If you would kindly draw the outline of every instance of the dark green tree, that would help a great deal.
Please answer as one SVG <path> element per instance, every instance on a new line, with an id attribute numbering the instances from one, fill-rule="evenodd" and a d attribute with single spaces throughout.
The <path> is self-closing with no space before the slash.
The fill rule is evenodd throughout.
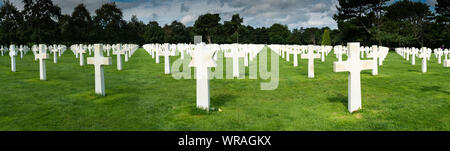
<path id="1" fill-rule="evenodd" d="M 386 8 L 387 11 L 386 16 L 389 21 L 396 26 L 386 26 L 385 30 L 379 37 L 385 36 L 388 34 L 397 33 L 401 35 L 393 37 L 395 38 L 403 36 L 411 37 L 419 44 L 415 46 L 423 47 L 425 42 L 424 35 L 424 26 L 429 20 L 432 15 L 431 10 L 430 12 L 429 6 L 424 3 L 418 2 L 414 2 L 407 0 L 403 0 L 395 3 Z M 393 32 L 398 28 L 402 29 L 402 31 Z M 413 42 L 408 42 L 411 43 Z"/>
<path id="2" fill-rule="evenodd" d="M 22 24 L 23 24 L 23 20 L 22 15 L 12 3 L 8 0 L 4 1 L 3 0 L 3 4 L 0 8 L 0 40 L 2 44 L 12 44 L 12 43 L 16 44 L 20 44 L 20 38 L 18 35 L 18 33 Z"/>
<path id="3" fill-rule="evenodd" d="M 95 42 L 92 39 L 94 35 L 93 32 L 92 19 L 89 13 L 84 4 L 80 4 L 75 7 L 69 22 L 69 30 L 62 33 L 65 35 L 69 34 L 69 35 L 71 42 L 78 43 L 86 43 Z"/>
<path id="4" fill-rule="evenodd" d="M 269 42 L 272 44 L 286 44 L 287 42 L 287 41 L 288 36 L 289 38 L 290 32 L 287 26 L 285 25 L 278 24 L 274 24 L 269 28 L 269 32 L 268 34 L 269 38 Z"/>
<path id="5" fill-rule="evenodd" d="M 96 16 L 95 16 L 93 21 L 96 28 L 95 40 L 98 42 L 107 43 L 116 43 L 123 42 L 124 36 L 124 32 L 123 30 L 126 25 L 126 21 L 123 20 L 123 15 L 122 11 L 118 8 L 114 2 L 110 3 L 107 3 L 103 4 L 100 8 L 95 11 L 96 12 Z"/>
<path id="6" fill-rule="evenodd" d="M 71 25 L 70 20 L 71 22 L 71 16 L 67 15 L 63 15 L 59 18 L 58 27 L 59 25 L 60 35 L 60 40 L 59 40 L 61 44 L 71 45 L 71 44 L 76 43 L 78 42 L 73 41 L 73 37 L 72 36 L 74 32 L 70 27 Z M 83 41 L 86 43 L 89 41 Z"/>
<path id="7" fill-rule="evenodd" d="M 21 32 L 20 36 L 28 38 L 23 41 L 29 42 L 46 43 L 48 44 L 51 43 L 55 43 L 59 41 L 60 36 L 58 25 L 59 18 L 61 15 L 61 9 L 53 4 L 52 0 L 23 0 L 24 6 L 22 13 L 24 16 L 25 21 L 23 29 Z"/>
<path id="8" fill-rule="evenodd" d="M 124 34 L 126 38 L 126 42 L 129 43 L 133 43 L 141 45 L 144 44 L 144 34 L 146 30 L 146 25 L 141 21 L 134 15 L 133 15 L 130 21 L 126 26 L 124 30 Z"/>
<path id="9" fill-rule="evenodd" d="M 212 14 L 208 13 L 200 16 L 198 18 L 195 22 L 194 25 L 194 32 L 203 36 L 207 39 L 210 44 L 212 42 L 210 37 L 216 33 L 217 29 L 219 26 L 220 25 L 219 22 L 221 18 L 220 18 L 219 14 Z"/>
<path id="10" fill-rule="evenodd" d="M 246 28 L 243 28 L 242 23 L 243 23 L 243 19 L 239 14 L 235 14 L 231 17 L 233 18 L 229 21 L 225 21 L 224 24 L 224 25 L 227 30 L 228 35 L 230 35 L 235 42 L 239 43 L 239 38 L 240 36 L 239 31 L 244 30 L 246 30 Z"/>
<path id="11" fill-rule="evenodd" d="M 164 41 L 171 43 L 189 43 L 190 41 L 190 37 L 189 39 L 190 34 L 187 31 L 185 25 L 180 22 L 176 21 L 174 21 L 169 25 L 165 25 L 163 28 L 164 31 L 166 36 L 165 37 L 166 40 Z"/>
<path id="12" fill-rule="evenodd" d="M 145 41 L 145 43 L 163 43 L 164 41 L 164 37 L 165 37 L 163 29 L 162 29 L 156 21 L 153 21 L 149 22 L 145 29 L 145 31 L 143 36 Z"/>
<path id="13" fill-rule="evenodd" d="M 383 17 L 385 12 L 386 2 L 389 0 L 339 0 L 339 6 L 336 7 L 338 11 L 333 18 L 338 22 L 338 28 L 345 34 L 344 40 L 349 41 L 359 41 L 366 45 L 371 43 L 372 40 L 378 43 L 378 45 L 382 45 L 381 40 L 376 36 L 379 36 L 380 29 L 383 24 Z"/>
<path id="14" fill-rule="evenodd" d="M 322 36 L 322 40 L 321 45 L 331 45 L 330 31 L 327 29 L 325 29 Z"/>
<path id="15" fill-rule="evenodd" d="M 321 43 L 322 37 L 321 37 L 323 32 L 322 30 L 318 28 L 312 27 L 313 28 L 308 28 L 304 29 L 303 34 L 302 32 L 303 41 L 304 39 L 304 44 L 310 44 L 317 45 Z"/>

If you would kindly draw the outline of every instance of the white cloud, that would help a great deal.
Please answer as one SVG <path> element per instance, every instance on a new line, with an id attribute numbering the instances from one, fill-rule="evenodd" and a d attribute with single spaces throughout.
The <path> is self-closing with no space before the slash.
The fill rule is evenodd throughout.
<path id="1" fill-rule="evenodd" d="M 192 24 L 198 17 L 191 15 L 187 15 L 183 17 L 180 19 L 180 22 L 186 25 L 188 24 Z"/>

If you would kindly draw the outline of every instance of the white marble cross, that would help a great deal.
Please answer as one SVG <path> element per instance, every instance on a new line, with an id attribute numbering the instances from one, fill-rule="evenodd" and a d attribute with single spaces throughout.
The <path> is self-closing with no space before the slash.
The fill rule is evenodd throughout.
<path id="1" fill-rule="evenodd" d="M 378 55 L 379 57 L 378 46 L 376 45 L 374 45 L 370 48 L 372 49 L 372 53 L 368 54 L 367 53 L 367 58 L 372 58 L 373 60 L 372 76 L 373 75 L 378 75 Z"/>
<path id="2" fill-rule="evenodd" d="M 240 56 L 239 51 L 237 45 L 233 46 L 231 51 L 233 52 L 231 52 L 233 63 L 233 77 L 239 77 L 239 54 Z"/>
<path id="3" fill-rule="evenodd" d="M 372 69 L 373 64 L 373 60 L 360 60 L 360 44 L 359 42 L 355 42 L 353 43 L 348 43 L 349 57 L 347 61 L 343 62 L 334 62 L 334 72 L 351 72 L 349 73 L 348 82 L 348 108 L 349 112 L 353 112 L 359 109 L 361 109 L 361 87 L 360 74 L 361 70 L 365 70 Z"/>
<path id="4" fill-rule="evenodd" d="M 95 92 L 100 95 L 105 96 L 105 91 L 104 72 L 103 65 L 111 65 L 112 63 L 112 58 L 110 57 L 103 57 L 103 52 L 102 45 L 100 44 L 96 44 L 93 46 L 94 50 L 94 57 L 88 57 L 87 59 L 87 63 L 89 64 L 93 64 L 95 68 Z"/>
<path id="5" fill-rule="evenodd" d="M 22 44 L 19 48 L 20 55 L 21 59 L 23 59 L 23 55 L 25 50 Z"/>
<path id="6" fill-rule="evenodd" d="M 125 44 L 123 47 L 125 52 L 124 57 L 124 61 L 127 62 L 129 61 L 130 52 L 130 48 L 128 44 Z"/>
<path id="7" fill-rule="evenodd" d="M 86 53 L 86 47 L 85 46 L 81 46 L 77 52 L 79 54 L 80 60 L 80 66 L 84 66 L 85 64 L 84 58 L 83 54 Z"/>
<path id="8" fill-rule="evenodd" d="M 292 55 L 293 53 L 293 66 L 296 67 L 298 66 L 298 52 L 299 52 L 297 48 L 294 49 Z"/>
<path id="9" fill-rule="evenodd" d="M 40 44 L 39 47 L 39 54 L 36 54 L 36 56 L 39 60 L 40 68 L 40 80 L 46 80 L 46 71 L 45 60 L 43 59 L 49 59 L 49 55 L 47 54 L 46 49 L 44 44 Z"/>
<path id="10" fill-rule="evenodd" d="M 10 45 L 9 54 L 9 55 L 11 59 L 11 70 L 12 72 L 16 72 L 16 65 L 15 56 L 17 56 L 17 52 L 15 48 L 15 45 Z"/>
<path id="11" fill-rule="evenodd" d="M 444 62 L 443 65 L 445 67 L 450 67 L 450 59 L 442 61 Z"/>
<path id="12" fill-rule="evenodd" d="M 0 48 L 1 56 L 4 56 L 4 53 L 6 49 L 5 50 L 4 46 L 1 46 Z"/>
<path id="13" fill-rule="evenodd" d="M 415 61 L 416 59 L 415 58 L 417 54 L 417 50 L 413 49 L 411 51 L 411 56 L 412 54 L 411 58 L 412 57 L 411 61 L 412 65 L 415 65 Z"/>
<path id="14" fill-rule="evenodd" d="M 314 53 L 314 49 L 313 45 L 308 45 L 308 54 L 301 54 L 301 59 L 308 59 L 308 78 L 314 78 L 314 59 L 319 58 L 320 58 L 320 55 Z"/>
<path id="15" fill-rule="evenodd" d="M 327 51 L 323 48 L 319 48 L 319 52 L 321 53 L 321 62 L 325 62 L 325 54 L 326 56 L 325 51 Z"/>
<path id="16" fill-rule="evenodd" d="M 287 62 L 291 61 L 290 60 L 290 48 L 288 47 L 286 48 L 284 49 L 286 50 L 284 50 L 286 54 L 285 53 L 286 57 L 285 55 L 286 61 Z"/>
<path id="17" fill-rule="evenodd" d="M 159 51 L 160 53 L 161 46 L 157 45 L 159 46 L 156 46 L 156 50 L 155 51 L 154 50 L 155 54 L 154 56 L 157 57 L 155 59 L 155 63 L 158 64 L 160 63 L 160 56 Z"/>
<path id="18" fill-rule="evenodd" d="M 56 65 L 57 61 L 57 52 L 59 52 L 59 50 L 55 47 L 53 47 L 50 51 L 54 52 L 53 53 L 53 61 Z"/>
<path id="19" fill-rule="evenodd" d="M 444 64 L 443 62 L 444 67 L 450 67 L 450 59 L 448 59 L 448 53 L 449 53 L 448 49 L 446 49 L 443 51 L 444 55 L 444 62 L 443 60 Z"/>
<path id="20" fill-rule="evenodd" d="M 122 69 L 122 62 L 121 55 L 125 54 L 125 52 L 120 44 L 118 44 L 117 47 L 116 51 L 113 51 L 113 55 L 114 53 L 117 57 L 117 70 L 121 71 Z"/>
<path id="21" fill-rule="evenodd" d="M 426 52 L 422 52 L 421 54 L 420 52 L 419 58 L 422 58 L 422 73 L 428 72 L 427 71 L 427 60 L 428 54 L 427 56 Z"/>
<path id="22" fill-rule="evenodd" d="M 192 59 L 189 65 L 191 67 L 195 67 L 196 71 L 196 98 L 197 108 L 203 109 L 209 111 L 210 104 L 209 85 L 208 68 L 217 66 L 216 65 L 216 63 L 212 57 L 214 56 L 214 51 L 208 50 L 208 49 L 204 43 L 203 42 L 201 43 L 196 45 L 195 51 L 192 55 Z"/>
<path id="23" fill-rule="evenodd" d="M 171 51 L 170 53 L 169 47 L 166 47 L 162 52 L 162 53 L 164 56 L 164 72 L 165 74 L 169 74 L 171 73 L 170 68 L 170 57 Z"/>

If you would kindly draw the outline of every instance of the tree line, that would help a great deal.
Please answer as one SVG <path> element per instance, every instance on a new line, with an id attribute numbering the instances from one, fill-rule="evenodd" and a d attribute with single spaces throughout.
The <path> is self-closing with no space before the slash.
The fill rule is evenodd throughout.
<path id="1" fill-rule="evenodd" d="M 23 0 L 24 8 L 21 12 L 8 0 L 4 0 L 0 10 L 0 44 L 4 45 L 13 44 L 26 44 L 43 43 L 52 44 L 57 43 L 69 45 L 77 43 L 134 43 L 142 45 L 148 43 L 192 43 L 194 35 L 202 35 L 205 41 L 211 43 L 244 43 L 267 44 L 296 44 L 337 45 L 352 41 L 359 41 L 366 45 L 374 44 L 388 46 L 417 46 L 439 47 L 443 44 L 450 46 L 450 26 L 449 0 L 438 0 L 433 13 L 427 4 L 418 2 L 413 2 L 405 0 L 397 2 L 391 5 L 386 4 L 388 0 L 370 0 L 366 1 L 354 0 L 339 0 L 338 12 L 333 16 L 338 25 L 338 29 L 322 28 L 298 28 L 290 30 L 286 25 L 276 23 L 269 27 L 254 27 L 242 24 L 244 19 L 238 14 L 234 14 L 230 20 L 220 23 L 220 14 L 204 14 L 199 16 L 193 26 L 187 26 L 175 20 L 169 24 L 161 25 L 155 21 L 151 21 L 146 24 L 135 16 L 128 21 L 124 21 L 122 10 L 113 2 L 104 4 L 91 15 L 83 3 L 74 8 L 72 14 L 61 14 L 61 8 L 53 4 L 52 0 Z"/>

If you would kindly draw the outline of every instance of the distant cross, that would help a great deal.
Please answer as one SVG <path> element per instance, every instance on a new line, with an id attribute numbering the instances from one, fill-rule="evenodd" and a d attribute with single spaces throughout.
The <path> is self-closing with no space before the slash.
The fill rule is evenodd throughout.
<path id="1" fill-rule="evenodd" d="M 54 46 L 51 50 L 53 53 L 53 61 L 56 65 L 57 61 L 57 53 L 59 50 L 55 47 Z"/>
<path id="2" fill-rule="evenodd" d="M 85 46 L 81 46 L 78 50 L 77 54 L 78 53 L 79 53 L 80 61 L 80 66 L 84 66 L 85 65 L 84 56 L 83 54 L 86 53 L 86 47 Z"/>
<path id="3" fill-rule="evenodd" d="M 323 48 L 319 48 L 319 50 L 321 54 L 321 62 L 325 62 L 325 54 L 326 56 L 325 51 L 327 51 Z"/>
<path id="4" fill-rule="evenodd" d="M 422 73 L 426 73 L 427 71 L 427 58 L 428 56 L 426 52 L 424 51 L 421 52 L 423 53 L 420 53 L 418 57 L 421 58 L 422 58 Z"/>
<path id="5" fill-rule="evenodd" d="M 291 61 L 290 60 L 290 53 L 291 51 L 289 47 L 285 49 L 286 55 L 285 57 L 287 62 Z"/>
<path id="6" fill-rule="evenodd" d="M 19 48 L 20 55 L 21 59 L 23 59 L 24 49 L 23 45 L 22 44 Z"/>
<path id="7" fill-rule="evenodd" d="M 161 51 L 161 46 L 159 45 L 156 46 L 155 55 L 156 59 L 155 60 L 156 64 L 159 64 L 160 62 L 160 56 L 159 52 Z"/>
<path id="8" fill-rule="evenodd" d="M 115 51 L 113 51 L 113 55 L 114 53 L 117 57 L 117 70 L 121 71 L 122 69 L 122 62 L 121 55 L 125 54 L 125 50 L 124 52 L 123 48 L 121 44 L 117 44 L 119 45 L 116 45 L 117 50 Z"/>
<path id="9" fill-rule="evenodd" d="M 233 63 L 233 77 L 239 77 L 239 52 L 238 47 L 239 46 L 236 45 L 232 46 L 232 50 L 231 51 L 233 52 L 231 52 Z"/>
<path id="10" fill-rule="evenodd" d="M 417 50 L 413 49 L 412 48 L 411 52 L 412 57 L 411 55 L 412 58 L 411 60 L 412 62 L 411 61 L 412 65 L 415 65 L 415 61 L 416 59 L 415 58 L 417 54 Z"/>
<path id="11" fill-rule="evenodd" d="M 128 44 L 124 44 L 123 46 L 125 54 L 124 53 L 124 58 L 125 62 L 128 62 L 129 60 L 130 48 Z"/>
<path id="12" fill-rule="evenodd" d="M 314 59 L 319 58 L 320 58 L 320 55 L 319 54 L 315 54 L 314 51 L 314 46 L 312 45 L 308 45 L 308 54 L 303 54 L 301 55 L 301 59 L 308 59 L 308 78 L 314 78 Z"/>
<path id="13" fill-rule="evenodd" d="M 163 51 L 162 52 L 163 56 L 164 54 L 164 72 L 165 74 L 169 74 L 171 73 L 170 68 L 170 51 L 168 47 L 165 47 Z"/>
<path id="14" fill-rule="evenodd" d="M 192 55 L 192 59 L 189 65 L 191 67 L 195 67 L 196 71 L 196 98 L 197 108 L 204 109 L 209 111 L 210 103 L 209 85 L 208 68 L 217 66 L 216 65 L 216 63 L 212 57 L 214 56 L 214 51 L 210 50 L 206 47 L 205 43 L 201 43 L 196 45 L 195 51 Z"/>
<path id="15" fill-rule="evenodd" d="M 5 49 L 2 45 L 0 48 L 1 56 L 4 56 L 4 53 Z"/>
<path id="16" fill-rule="evenodd" d="M 349 57 L 347 61 L 343 62 L 334 62 L 334 72 L 350 72 L 348 78 L 348 108 L 349 112 L 353 112 L 362 108 L 361 105 L 361 88 L 360 73 L 363 69 L 364 70 L 372 69 L 373 65 L 373 61 L 371 60 L 360 60 L 360 44 L 359 42 L 356 42 L 352 43 L 348 43 Z"/>
<path id="17" fill-rule="evenodd" d="M 296 47 L 293 51 L 293 66 L 296 67 L 298 66 L 298 51 Z"/>
<path id="18" fill-rule="evenodd" d="M 371 49 L 372 49 L 372 53 L 368 54 L 367 53 L 367 58 L 372 58 L 373 60 L 372 76 L 373 75 L 378 75 L 378 58 L 379 54 L 378 47 L 379 46 L 373 45 Z"/>
<path id="19" fill-rule="evenodd" d="M 95 68 L 95 92 L 100 95 L 105 96 L 105 91 L 104 72 L 103 65 L 111 65 L 112 63 L 112 58 L 110 57 L 103 57 L 103 52 L 102 45 L 100 44 L 96 44 L 93 46 L 94 50 L 94 57 L 88 57 L 87 59 L 87 63 L 89 64 L 93 64 Z"/>
<path id="20" fill-rule="evenodd" d="M 36 54 L 37 58 L 39 59 L 40 69 L 40 80 L 46 80 L 46 71 L 45 60 L 43 59 L 49 59 L 49 55 L 47 54 L 46 49 L 44 44 L 40 44 L 39 47 L 39 54 Z"/>
<path id="21" fill-rule="evenodd" d="M 9 55 L 11 59 L 11 70 L 12 72 L 16 72 L 16 65 L 15 56 L 17 56 L 17 52 L 15 48 L 15 45 L 10 45 Z"/>

